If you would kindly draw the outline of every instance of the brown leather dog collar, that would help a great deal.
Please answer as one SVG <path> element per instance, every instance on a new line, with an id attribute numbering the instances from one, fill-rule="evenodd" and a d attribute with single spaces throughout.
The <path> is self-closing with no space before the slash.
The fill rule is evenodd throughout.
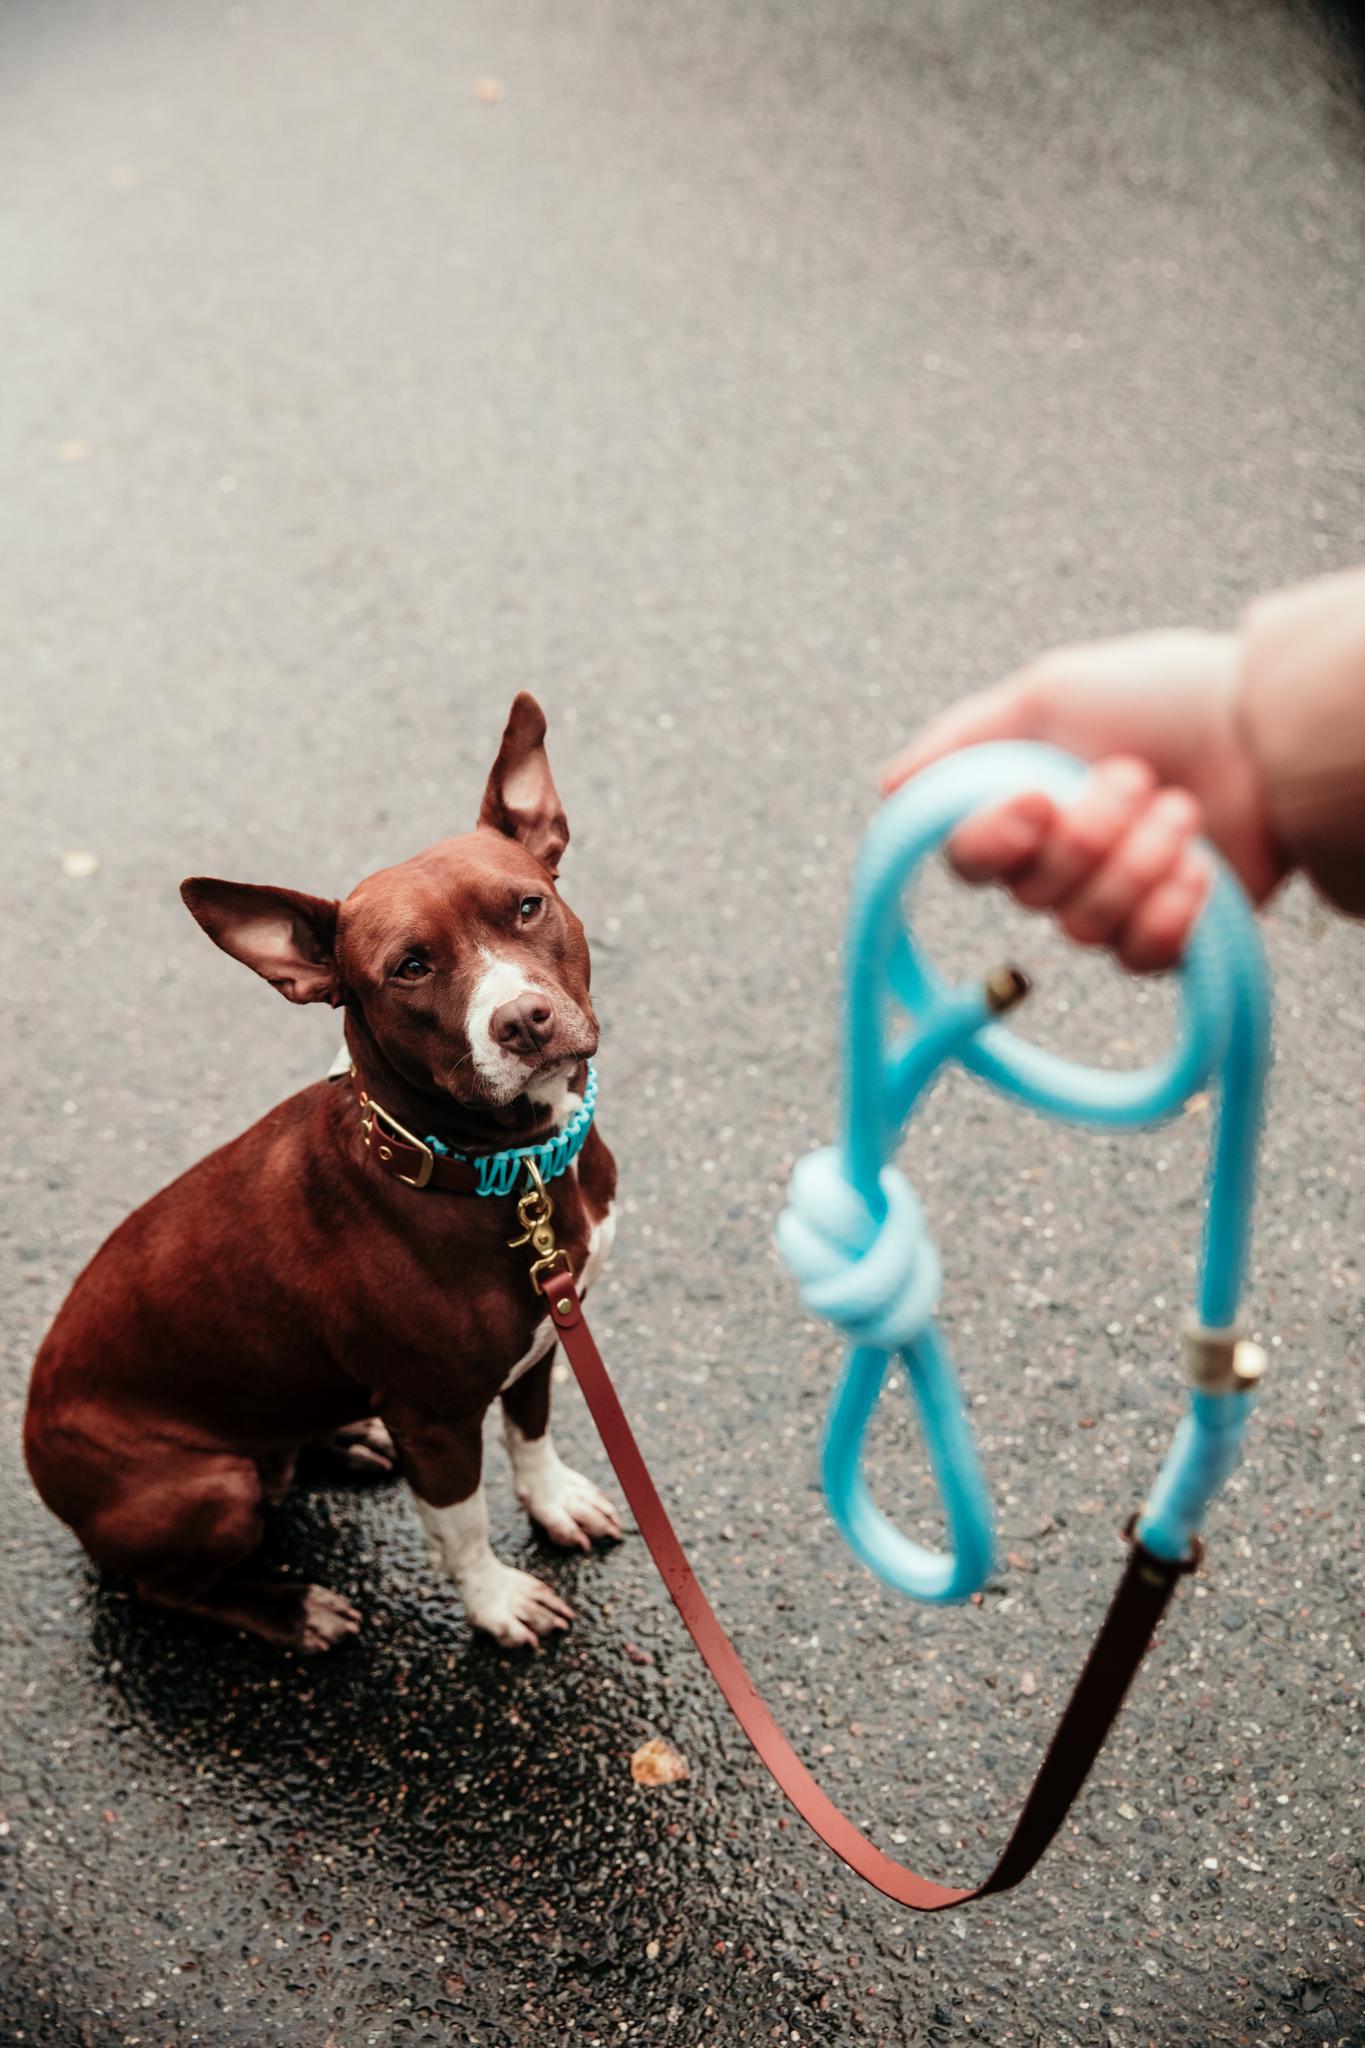
<path id="1" fill-rule="evenodd" d="M 468 1160 L 442 1156 L 403 1126 L 360 1087 L 352 1069 L 360 1111 L 363 1142 L 372 1160 L 391 1177 L 418 1189 L 430 1186 L 455 1194 L 474 1195 L 480 1191 L 477 1168 Z"/>
<path id="2" fill-rule="evenodd" d="M 435 1139 L 425 1140 L 403 1125 L 365 1090 L 354 1067 L 348 1064 L 344 1075 L 334 1071 L 331 1079 L 347 1078 L 356 1091 L 364 1145 L 380 1170 L 416 1189 L 431 1187 L 457 1194 L 483 1196 L 512 1195 L 530 1172 L 537 1185 L 558 1178 L 575 1159 L 590 1130 L 594 1115 L 597 1087 L 595 1068 L 589 1059 L 582 1102 L 563 1128 L 538 1142 L 508 1148 L 490 1154 L 462 1155 L 445 1152 Z"/>

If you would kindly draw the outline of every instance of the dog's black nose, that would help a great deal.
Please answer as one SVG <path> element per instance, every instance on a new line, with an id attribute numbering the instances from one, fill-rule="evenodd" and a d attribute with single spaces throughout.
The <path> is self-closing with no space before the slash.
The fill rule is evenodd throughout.
<path id="1" fill-rule="evenodd" d="M 548 1043 L 555 1026 L 555 1017 L 552 1005 L 543 994 L 527 992 L 495 1010 L 490 1019 L 489 1030 L 494 1042 L 505 1050 L 526 1054 L 538 1052 Z"/>

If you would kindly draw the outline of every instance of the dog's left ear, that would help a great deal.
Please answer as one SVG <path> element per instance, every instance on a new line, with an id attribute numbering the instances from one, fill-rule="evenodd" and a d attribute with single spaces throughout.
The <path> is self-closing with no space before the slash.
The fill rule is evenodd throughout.
<path id="1" fill-rule="evenodd" d="M 253 969 L 293 1003 L 326 1002 L 336 1008 L 343 1000 L 334 951 L 339 904 L 334 900 L 319 899 L 297 891 L 197 877 L 181 884 L 181 896 L 194 918 L 221 949 Z"/>
<path id="2" fill-rule="evenodd" d="M 515 839 L 554 873 L 569 841 L 569 830 L 545 752 L 546 719 L 538 702 L 524 691 L 513 702 L 499 752 L 484 792 L 478 823 Z"/>

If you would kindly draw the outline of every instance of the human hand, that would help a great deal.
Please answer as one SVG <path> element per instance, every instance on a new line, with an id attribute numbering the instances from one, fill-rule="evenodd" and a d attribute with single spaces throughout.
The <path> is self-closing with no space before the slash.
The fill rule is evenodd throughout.
<path id="1" fill-rule="evenodd" d="M 1255 761 L 1241 733 L 1236 711 L 1240 650 L 1236 636 L 1192 631 L 1143 633 L 1055 650 L 940 716 L 882 770 L 880 789 L 887 795 L 920 769 L 961 747 L 1001 738 L 1044 741 L 1098 764 L 1078 796 L 1063 808 L 1039 792 L 1022 794 L 964 821 L 949 840 L 948 856 L 956 871 L 970 882 L 1000 881 L 1025 906 L 1053 910 L 1067 935 L 1079 945 L 1108 947 L 1133 973 L 1156 972 L 1180 959 L 1212 881 L 1207 860 L 1194 841 L 1201 831 L 1217 845 L 1255 901 L 1268 895 L 1286 870 L 1272 837 Z"/>

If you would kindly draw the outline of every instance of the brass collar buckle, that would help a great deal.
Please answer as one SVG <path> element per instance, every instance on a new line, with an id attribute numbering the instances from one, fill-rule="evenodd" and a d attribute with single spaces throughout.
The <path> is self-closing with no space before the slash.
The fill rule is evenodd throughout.
<path id="1" fill-rule="evenodd" d="M 358 1091 L 363 1139 L 367 1150 L 373 1148 L 386 1167 L 394 1156 L 394 1147 L 386 1141 L 385 1126 L 403 1142 L 421 1154 L 421 1160 L 416 1174 L 396 1173 L 393 1177 L 406 1184 L 419 1189 L 428 1186 L 434 1169 L 435 1156 L 430 1147 L 419 1137 L 408 1130 L 389 1112 L 384 1109 L 362 1089 Z"/>

